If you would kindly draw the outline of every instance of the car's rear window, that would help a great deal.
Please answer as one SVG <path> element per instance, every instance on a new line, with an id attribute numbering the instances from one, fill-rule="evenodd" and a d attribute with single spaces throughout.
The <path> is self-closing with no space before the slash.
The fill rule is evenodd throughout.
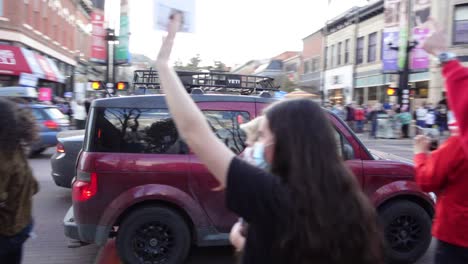
<path id="1" fill-rule="evenodd" d="M 59 109 L 55 108 L 44 108 L 43 110 L 47 115 L 50 119 L 55 119 L 53 120 L 60 119 L 64 119 L 65 117 L 61 111 Z"/>
<path id="2" fill-rule="evenodd" d="M 174 123 L 167 109 L 116 108 L 94 108 L 93 117 L 95 115 L 92 135 L 90 141 L 89 151 L 100 152 L 137 153 L 170 154 L 184 154 L 188 153 L 188 149 L 186 145 L 179 136 Z M 213 130 L 220 139 L 234 152 L 239 153 L 243 150 L 245 137 L 239 128 L 239 123 L 249 119 L 249 115 L 245 112 L 229 111 L 207 111 L 205 114 Z"/>

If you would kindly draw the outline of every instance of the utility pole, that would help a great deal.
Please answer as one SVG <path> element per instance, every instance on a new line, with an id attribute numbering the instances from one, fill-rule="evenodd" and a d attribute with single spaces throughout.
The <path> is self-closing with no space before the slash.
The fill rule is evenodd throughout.
<path id="1" fill-rule="evenodd" d="M 399 77 L 398 94 L 398 104 L 403 108 L 410 110 L 410 92 L 409 85 L 410 65 L 409 61 L 412 50 L 418 45 L 418 41 L 410 41 L 412 35 L 411 32 L 412 25 L 411 24 L 412 0 L 407 0 L 407 13 L 405 17 L 406 21 L 400 20 L 403 25 L 401 29 L 403 34 L 400 34 L 400 42 L 398 46 L 394 46 L 393 43 L 386 43 L 389 45 L 390 49 L 398 51 L 400 58 L 400 63 L 398 73 Z"/>

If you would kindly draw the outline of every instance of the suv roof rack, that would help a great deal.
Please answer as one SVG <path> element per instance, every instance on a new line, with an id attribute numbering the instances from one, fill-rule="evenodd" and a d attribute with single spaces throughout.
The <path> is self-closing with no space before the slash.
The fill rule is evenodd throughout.
<path id="1" fill-rule="evenodd" d="M 235 74 L 218 71 L 209 71 L 205 72 L 195 71 L 176 71 L 186 89 L 190 94 L 193 90 L 200 94 L 200 90 L 204 93 L 231 93 L 245 95 L 249 95 L 258 94 L 262 92 L 279 91 L 279 87 L 274 85 L 274 79 L 266 76 L 247 75 Z M 134 76 L 133 83 L 135 91 L 139 89 L 144 89 L 146 94 L 146 89 L 160 89 L 160 84 L 159 75 L 157 71 L 151 69 L 149 70 L 138 70 L 134 71 Z"/>

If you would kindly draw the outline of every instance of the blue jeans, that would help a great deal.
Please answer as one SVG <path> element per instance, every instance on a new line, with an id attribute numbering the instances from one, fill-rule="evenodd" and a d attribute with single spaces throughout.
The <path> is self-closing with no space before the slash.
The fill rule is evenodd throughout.
<path id="1" fill-rule="evenodd" d="M 362 133 L 363 129 L 363 125 L 364 121 L 360 120 L 357 120 L 356 123 L 356 127 L 357 133 Z"/>
<path id="2" fill-rule="evenodd" d="M 22 251 L 24 242 L 28 239 L 33 226 L 32 222 L 17 234 L 12 236 L 4 236 L 0 235 L 0 259 L 2 263 L 17 264 L 21 264 L 22 255 Z"/>
<path id="3" fill-rule="evenodd" d="M 375 120 L 376 121 L 372 121 L 371 126 L 371 137 L 376 137 L 377 127 L 377 121 Z"/>

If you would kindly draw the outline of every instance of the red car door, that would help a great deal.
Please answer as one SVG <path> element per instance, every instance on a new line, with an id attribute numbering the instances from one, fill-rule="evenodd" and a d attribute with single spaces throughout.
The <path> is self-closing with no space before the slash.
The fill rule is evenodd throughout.
<path id="1" fill-rule="evenodd" d="M 203 102 L 197 104 L 204 113 L 210 125 L 220 140 L 222 140 L 234 153 L 239 154 L 243 151 L 245 138 L 244 133 L 240 131 L 239 126 L 242 123 L 247 122 L 255 117 L 255 106 L 253 102 Z M 192 190 L 216 229 L 220 232 L 228 232 L 238 217 L 226 208 L 225 203 L 225 191 L 219 188 L 219 183 L 193 153 L 189 155 L 191 166 L 189 181 Z"/>

